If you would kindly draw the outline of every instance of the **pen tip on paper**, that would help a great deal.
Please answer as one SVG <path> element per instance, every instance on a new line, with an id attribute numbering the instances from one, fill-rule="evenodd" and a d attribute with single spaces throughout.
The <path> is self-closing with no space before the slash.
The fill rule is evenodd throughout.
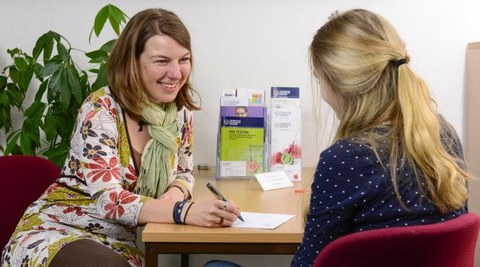
<path id="1" fill-rule="evenodd" d="M 244 221 L 244 220 L 242 216 L 238 216 L 238 220 L 239 218 L 243 223 Z"/>

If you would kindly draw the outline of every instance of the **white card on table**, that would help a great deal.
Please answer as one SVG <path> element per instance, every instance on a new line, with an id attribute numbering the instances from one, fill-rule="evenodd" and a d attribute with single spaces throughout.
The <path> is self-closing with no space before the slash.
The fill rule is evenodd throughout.
<path id="1" fill-rule="evenodd" d="M 257 174 L 254 175 L 264 191 L 288 187 L 293 187 L 293 184 L 289 178 L 284 171 L 279 171 L 275 172 L 269 172 Z"/>

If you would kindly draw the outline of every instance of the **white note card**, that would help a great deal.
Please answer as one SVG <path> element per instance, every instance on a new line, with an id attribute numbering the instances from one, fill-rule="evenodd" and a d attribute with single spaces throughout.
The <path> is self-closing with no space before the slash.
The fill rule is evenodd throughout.
<path id="1" fill-rule="evenodd" d="M 242 217 L 245 221 L 243 223 L 239 218 L 233 223 L 232 227 L 237 228 L 248 228 L 269 229 L 274 229 L 291 219 L 296 215 L 282 214 L 262 213 L 248 212 L 241 212 Z"/>
<path id="2" fill-rule="evenodd" d="M 257 174 L 254 175 L 264 191 L 275 189 L 290 187 L 293 187 L 293 184 L 287 175 L 284 171 L 279 171 L 275 172 L 269 172 Z"/>

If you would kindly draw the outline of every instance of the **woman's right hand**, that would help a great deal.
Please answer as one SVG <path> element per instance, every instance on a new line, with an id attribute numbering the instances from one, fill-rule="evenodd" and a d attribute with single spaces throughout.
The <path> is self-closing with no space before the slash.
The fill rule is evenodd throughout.
<path id="1" fill-rule="evenodd" d="M 195 202 L 189 211 L 185 219 L 186 224 L 201 226 L 206 227 L 226 227 L 230 226 L 237 220 L 240 215 L 240 209 L 235 203 L 230 201 L 227 202 L 217 199 L 201 202 Z"/>

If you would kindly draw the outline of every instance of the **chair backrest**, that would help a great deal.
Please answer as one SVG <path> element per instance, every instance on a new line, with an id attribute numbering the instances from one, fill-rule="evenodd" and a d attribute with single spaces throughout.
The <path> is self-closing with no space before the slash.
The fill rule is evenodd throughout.
<path id="1" fill-rule="evenodd" d="M 53 183 L 60 174 L 60 169 L 52 162 L 44 158 L 34 156 L 18 155 L 13 155 L 9 156 L 0 156 L 0 209 L 2 214 L 0 234 L 0 249 L 3 249 L 27 207 L 34 201 L 47 189 L 49 185 Z"/>
<path id="2" fill-rule="evenodd" d="M 451 220 L 444 222 L 426 225 L 388 228 L 353 233 L 334 240 L 321 251 L 314 262 L 314 267 L 375 267 L 379 266 L 400 267 L 473 267 L 476 243 L 480 225 L 480 216 L 472 213 L 467 213 Z"/>

